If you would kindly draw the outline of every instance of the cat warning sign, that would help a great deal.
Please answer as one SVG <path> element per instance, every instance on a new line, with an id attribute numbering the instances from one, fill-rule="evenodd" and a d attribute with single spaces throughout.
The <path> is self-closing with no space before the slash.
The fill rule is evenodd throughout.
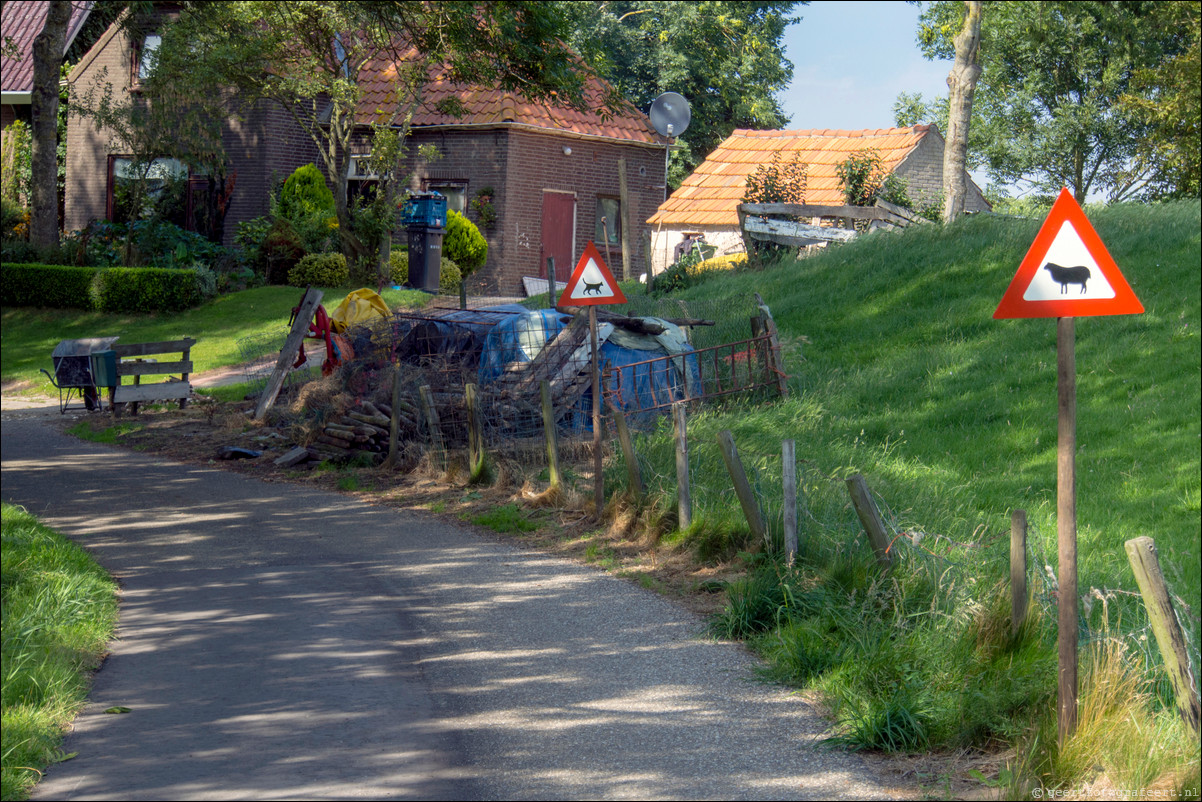
<path id="1" fill-rule="evenodd" d="M 1144 309 L 1071 193 L 1063 188 L 993 316 L 995 319 L 1092 316 L 1142 313 Z"/>
<path id="2" fill-rule="evenodd" d="M 616 280 L 606 265 L 594 243 L 589 241 L 559 300 L 560 306 L 577 306 L 619 304 L 627 301 Z"/>

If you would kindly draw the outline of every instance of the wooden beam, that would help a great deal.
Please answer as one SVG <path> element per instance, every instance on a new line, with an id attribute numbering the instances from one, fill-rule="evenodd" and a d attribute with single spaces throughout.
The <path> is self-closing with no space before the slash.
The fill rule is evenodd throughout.
<path id="1" fill-rule="evenodd" d="M 291 330 L 280 353 L 278 360 L 266 387 L 258 402 L 253 419 L 257 421 L 261 420 L 276 399 L 299 350 L 300 346 L 323 295 L 322 291 L 308 288 L 302 300 Z"/>
<path id="2" fill-rule="evenodd" d="M 782 242 L 782 244 L 809 244 L 815 241 L 846 241 L 857 237 L 856 232 L 840 228 L 816 226 L 787 220 L 777 220 L 749 215 L 743 222 L 744 230 L 754 238 L 763 239 L 767 236 L 776 241 L 780 238 L 798 241 Z"/>

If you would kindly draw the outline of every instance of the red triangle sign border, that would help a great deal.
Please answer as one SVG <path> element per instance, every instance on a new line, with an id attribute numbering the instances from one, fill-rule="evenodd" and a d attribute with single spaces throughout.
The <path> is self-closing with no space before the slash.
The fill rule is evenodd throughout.
<path id="1" fill-rule="evenodd" d="M 995 319 L 1097 316 L 1144 313 L 1143 307 L 1072 194 L 1063 188 L 1008 287 L 993 315 Z M 1066 222 L 1070 225 L 1114 292 L 1111 298 L 1070 298 L 1047 300 L 1027 300 L 1024 295 L 1044 263 L 1057 236 Z"/>
<path id="2" fill-rule="evenodd" d="M 560 306 L 579 306 L 621 304 L 628 301 L 602 257 L 593 241 L 589 241 L 563 291 L 558 302 Z M 575 289 L 582 280 L 583 274 L 590 262 L 594 263 L 601 273 L 603 279 L 613 294 L 612 296 L 603 296 L 572 298 Z"/>

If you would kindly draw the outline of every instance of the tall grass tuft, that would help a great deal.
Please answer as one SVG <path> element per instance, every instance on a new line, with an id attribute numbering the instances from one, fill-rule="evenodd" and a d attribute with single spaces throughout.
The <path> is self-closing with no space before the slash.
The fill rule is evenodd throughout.
<path id="1" fill-rule="evenodd" d="M 44 526 L 24 510 L 4 503 L 2 510 L 2 596 L 3 620 L 2 643 L 3 670 L 2 699 L 3 718 L 0 787 L 4 800 L 25 798 L 45 767 L 64 758 L 59 749 L 64 729 L 83 704 L 90 684 L 91 670 L 98 666 L 116 622 L 116 584 L 82 549 Z"/>

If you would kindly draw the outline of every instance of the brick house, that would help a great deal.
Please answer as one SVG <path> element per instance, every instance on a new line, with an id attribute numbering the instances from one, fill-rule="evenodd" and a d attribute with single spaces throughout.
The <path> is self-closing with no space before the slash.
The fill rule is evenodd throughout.
<path id="1" fill-rule="evenodd" d="M 687 234 L 704 234 L 707 243 L 717 246 L 719 253 L 741 252 L 744 247 L 738 228 L 737 208 L 744 193 L 748 176 L 778 153 L 782 162 L 789 161 L 797 154 L 808 167 L 806 204 L 836 206 L 845 204 L 835 167 L 857 151 L 873 148 L 879 154 L 884 170 L 905 180 L 911 200 L 919 207 L 936 202 L 942 192 L 944 140 L 935 125 L 917 125 L 906 128 L 856 130 L 737 130 L 724 140 L 648 220 L 655 230 L 652 247 L 652 262 L 655 273 L 672 264 L 675 247 Z M 991 207 L 976 184 L 968 177 L 965 209 L 969 212 L 989 211 Z"/>
<path id="2" fill-rule="evenodd" d="M 472 292 L 521 294 L 523 276 L 546 277 L 547 258 L 553 258 L 558 279 L 565 282 L 588 241 L 595 240 L 605 253 L 599 217 L 606 216 L 615 272 L 621 274 L 621 234 L 613 219 L 628 221 L 632 265 L 644 265 L 643 238 L 650 230 L 644 221 L 655 212 L 664 182 L 663 145 L 643 113 L 630 106 L 610 116 L 533 103 L 499 90 L 451 84 L 435 73 L 413 118 L 406 164 L 412 190 L 436 190 L 448 195 L 448 206 L 460 211 L 478 225 L 490 244 L 487 264 L 471 278 Z M 324 168 L 313 144 L 283 108 L 263 102 L 222 122 L 222 138 L 228 160 L 228 175 L 236 175 L 224 225 L 224 244 L 230 244 L 238 222 L 267 214 L 270 186 L 310 161 Z M 111 152 L 106 134 L 73 117 L 68 130 L 66 229 L 80 229 L 93 219 L 113 219 L 113 188 L 123 169 L 122 154 Z M 131 42 L 118 26 L 113 26 L 84 57 L 69 77 L 75 92 L 106 79 L 119 92 L 137 91 L 140 49 L 153 46 L 154 42 Z M 382 60 L 360 73 L 365 93 L 356 116 L 363 129 L 352 148 L 348 194 L 361 191 L 375 178 L 365 173 L 356 157 L 368 153 L 367 128 L 390 97 L 390 66 Z M 190 226 L 204 197 L 203 176 L 190 176 L 185 228 Z M 471 202 L 489 187 L 496 220 L 487 226 Z M 418 145 L 435 144 L 442 157 L 429 164 L 417 156 Z M 464 113 L 456 118 L 439 111 L 448 97 L 457 98 Z M 625 164 L 627 209 L 621 209 L 620 161 Z M 163 169 L 187 170 L 165 158 Z M 599 97 L 602 88 L 594 83 L 586 96 Z M 405 241 L 399 222 L 393 240 Z"/>

